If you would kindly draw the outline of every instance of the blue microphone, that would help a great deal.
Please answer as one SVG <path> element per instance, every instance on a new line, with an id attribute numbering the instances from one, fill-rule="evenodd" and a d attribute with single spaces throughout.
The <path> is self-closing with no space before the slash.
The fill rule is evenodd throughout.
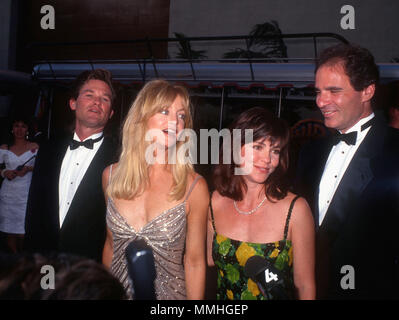
<path id="1" fill-rule="evenodd" d="M 128 272 L 133 289 L 134 299 L 139 300 L 156 300 L 154 281 L 156 277 L 156 272 L 154 263 L 154 259 L 151 247 L 142 239 L 138 239 L 131 242 L 127 247 L 125 253 L 127 261 Z"/>

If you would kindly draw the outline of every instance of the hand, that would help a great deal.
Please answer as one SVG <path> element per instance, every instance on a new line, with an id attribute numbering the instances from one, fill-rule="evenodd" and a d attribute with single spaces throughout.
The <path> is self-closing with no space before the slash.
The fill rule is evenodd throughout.
<path id="1" fill-rule="evenodd" d="M 20 170 L 15 170 L 17 176 L 22 177 L 25 175 L 27 175 L 25 174 L 31 170 L 29 169 L 33 167 L 31 167 L 25 166 Z"/>
<path id="2" fill-rule="evenodd" d="M 4 170 L 3 174 L 5 178 L 6 178 L 11 181 L 12 180 L 17 176 L 16 170 Z"/>

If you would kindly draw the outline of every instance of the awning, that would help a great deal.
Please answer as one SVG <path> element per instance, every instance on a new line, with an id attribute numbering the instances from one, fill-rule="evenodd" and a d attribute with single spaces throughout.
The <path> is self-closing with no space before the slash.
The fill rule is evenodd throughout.
<path id="1" fill-rule="evenodd" d="M 32 75 L 27 73 L 10 70 L 0 70 L 0 89 L 2 93 L 4 92 L 13 91 L 19 89 L 33 86 L 36 84 L 32 77 Z"/>
<path id="2" fill-rule="evenodd" d="M 213 87 L 223 87 L 234 86 L 238 88 L 250 88 L 258 86 L 273 89 L 283 86 L 302 88 L 314 85 L 314 73 L 315 65 L 311 63 L 249 63 L 217 62 L 211 63 L 207 62 L 191 63 L 173 63 L 146 61 L 126 62 L 122 61 L 114 62 L 75 62 L 52 62 L 36 64 L 34 70 L 35 78 L 40 81 L 51 82 L 55 81 L 66 82 L 72 81 L 82 71 L 99 68 L 103 68 L 112 72 L 114 80 L 124 84 L 146 82 L 153 79 L 162 78 L 171 81 L 184 83 L 190 87 L 206 86 Z M 381 83 L 399 80 L 399 64 L 379 64 Z"/>

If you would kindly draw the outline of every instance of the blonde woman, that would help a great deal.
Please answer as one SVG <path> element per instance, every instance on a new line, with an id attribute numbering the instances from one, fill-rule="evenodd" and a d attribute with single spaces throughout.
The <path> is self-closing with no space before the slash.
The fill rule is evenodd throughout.
<path id="1" fill-rule="evenodd" d="M 206 252 L 205 248 L 207 207 L 209 202 L 208 189 L 205 180 L 193 171 L 192 163 L 185 163 L 178 156 L 175 163 L 168 163 L 168 155 L 178 151 L 186 142 L 177 140 L 183 129 L 192 127 L 192 120 L 189 105 L 189 95 L 184 87 L 173 85 L 163 80 L 155 80 L 146 84 L 139 93 L 126 118 L 122 134 L 122 150 L 119 162 L 106 168 L 103 174 L 103 187 L 108 201 L 107 212 L 107 237 L 103 252 L 103 262 L 122 283 L 127 291 L 129 296 L 133 298 L 128 276 L 125 258 L 125 249 L 130 242 L 138 238 L 146 241 L 153 249 L 156 272 L 155 287 L 156 296 L 158 300 L 179 299 L 203 299 L 205 286 Z M 150 130 L 159 132 L 154 139 L 147 139 Z M 156 155 L 156 160 L 152 162 L 149 156 Z"/>

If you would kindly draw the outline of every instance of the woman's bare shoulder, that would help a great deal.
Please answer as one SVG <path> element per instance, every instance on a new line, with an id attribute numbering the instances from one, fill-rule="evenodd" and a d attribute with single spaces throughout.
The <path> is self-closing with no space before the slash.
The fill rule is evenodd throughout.
<path id="1" fill-rule="evenodd" d="M 8 148 L 7 144 L 2 144 L 1 146 L 0 144 L 0 149 L 5 150 L 9 149 Z"/>
<path id="2" fill-rule="evenodd" d="M 28 149 L 34 150 L 35 151 L 39 149 L 39 145 L 38 144 L 34 142 L 30 142 L 28 145 Z"/>
<path id="3" fill-rule="evenodd" d="M 232 201 L 230 198 L 223 196 L 216 190 L 214 191 L 213 191 L 211 200 L 212 202 L 212 207 L 214 211 L 218 211 L 226 207 Z"/>
<path id="4" fill-rule="evenodd" d="M 204 177 L 197 173 L 194 172 L 189 174 L 187 181 L 187 192 L 189 192 L 189 190 L 195 181 L 194 189 L 193 187 L 192 193 L 196 194 L 196 196 L 200 196 L 200 197 L 209 199 L 209 192 L 208 185 Z M 196 178 L 198 180 L 195 182 Z"/>
<path id="5" fill-rule="evenodd" d="M 295 201 L 293 205 L 292 210 L 291 220 L 298 220 L 307 219 L 312 216 L 311 215 L 311 210 L 305 198 L 299 196 Z M 287 202 L 287 205 L 290 206 L 295 198 L 297 197 L 297 195 L 293 193 L 289 192 L 284 200 L 288 201 Z"/>
<path id="6" fill-rule="evenodd" d="M 113 173 L 116 167 L 117 169 L 118 163 L 114 163 L 106 167 L 103 171 L 103 178 L 104 178 L 108 179 L 109 175 L 111 171 L 111 169 Z"/>
<path id="7" fill-rule="evenodd" d="M 279 200 L 279 202 L 284 204 L 285 205 L 289 205 L 293 202 L 296 197 L 298 197 L 295 201 L 294 207 L 298 205 L 302 205 L 305 203 L 307 203 L 305 199 L 302 197 L 298 196 L 298 195 L 291 192 L 288 192 L 286 196 L 283 199 Z"/>

